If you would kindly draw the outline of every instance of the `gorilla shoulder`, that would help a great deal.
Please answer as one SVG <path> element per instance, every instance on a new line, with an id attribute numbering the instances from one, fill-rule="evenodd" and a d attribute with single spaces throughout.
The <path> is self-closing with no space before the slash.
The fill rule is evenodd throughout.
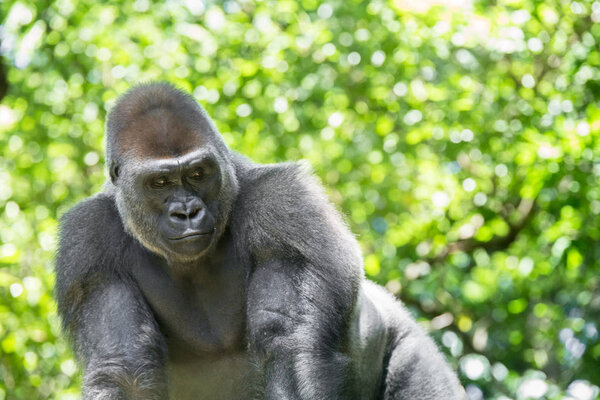
<path id="1" fill-rule="evenodd" d="M 339 213 L 328 199 L 320 182 L 313 174 L 307 163 L 290 163 L 255 165 L 239 176 L 240 190 L 234 211 L 233 219 L 238 225 L 235 231 L 242 236 L 242 242 L 249 244 L 249 249 L 263 249 L 280 250 L 286 253 L 290 251 L 296 252 L 315 263 L 329 265 L 341 263 L 362 272 L 362 255 L 357 242 Z"/>
<path id="2" fill-rule="evenodd" d="M 104 193 L 100 193 L 80 202 L 62 216 L 60 226 L 61 231 L 59 249 L 60 247 L 58 264 L 64 266 L 75 259 L 80 266 L 104 265 L 111 264 L 109 259 L 118 256 L 127 244 L 127 238 L 113 198 Z"/>
<path id="3" fill-rule="evenodd" d="M 55 289 L 60 313 L 69 316 L 77 306 L 72 302 L 76 299 L 82 299 L 85 288 L 85 282 L 95 276 L 100 277 L 109 274 L 118 274 L 124 272 L 119 268 L 122 257 L 126 252 L 131 240 L 125 232 L 113 199 L 104 193 L 100 193 L 80 202 L 62 216 L 60 223 L 60 239 L 56 262 L 56 285 Z M 68 326 L 68 318 L 63 318 L 64 323 Z M 66 310 L 67 304 L 71 310 Z"/>

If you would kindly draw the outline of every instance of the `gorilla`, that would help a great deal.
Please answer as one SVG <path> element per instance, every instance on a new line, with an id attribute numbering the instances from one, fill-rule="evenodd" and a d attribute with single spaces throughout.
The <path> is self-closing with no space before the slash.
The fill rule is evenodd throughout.
<path id="1" fill-rule="evenodd" d="M 56 293 L 59 315 L 83 370 L 83 399 L 293 399 L 316 400 L 355 399 L 463 399 L 464 391 L 433 342 L 392 295 L 364 278 L 359 245 L 311 172 L 300 163 L 258 164 L 228 149 L 207 113 L 189 96 L 166 82 L 138 85 L 120 97 L 108 115 L 106 124 L 108 177 L 103 191 L 77 204 L 62 217 L 56 265 Z"/>

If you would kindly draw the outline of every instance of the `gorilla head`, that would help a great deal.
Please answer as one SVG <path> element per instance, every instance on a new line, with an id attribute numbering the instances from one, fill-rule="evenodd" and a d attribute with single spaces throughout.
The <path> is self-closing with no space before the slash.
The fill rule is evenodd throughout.
<path id="1" fill-rule="evenodd" d="M 163 256 L 172 263 L 180 264 L 196 260 L 210 253 L 225 229 L 238 188 L 237 181 L 231 160 L 231 154 L 206 113 L 192 98 L 167 84 L 139 85 L 122 96 L 109 114 L 107 121 L 107 162 L 118 209 L 126 228 L 148 249 Z"/>

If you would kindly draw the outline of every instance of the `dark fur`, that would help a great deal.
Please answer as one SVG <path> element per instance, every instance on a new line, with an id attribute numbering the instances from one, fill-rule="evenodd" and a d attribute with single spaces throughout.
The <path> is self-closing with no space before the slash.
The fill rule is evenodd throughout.
<path id="1" fill-rule="evenodd" d="M 459 383 L 432 342 L 397 301 L 383 289 L 363 279 L 360 247 L 310 171 L 297 164 L 258 165 L 228 150 L 205 112 L 189 97 L 163 83 L 136 87 L 121 98 L 107 120 L 107 158 L 112 180 L 101 193 L 78 204 L 62 218 L 57 266 L 56 294 L 64 328 L 70 334 L 84 370 L 83 391 L 85 399 L 371 399 L 460 399 L 463 395 Z M 196 148 L 208 148 L 220 167 L 215 192 L 205 194 L 206 210 L 217 218 L 215 240 L 196 256 L 180 257 L 157 240 L 157 216 L 145 208 L 132 171 L 140 171 L 148 151 L 171 152 L 174 158 Z M 147 117 L 165 124 L 163 130 L 142 129 L 135 121 Z M 154 151 L 153 145 L 164 140 L 169 145 Z"/>

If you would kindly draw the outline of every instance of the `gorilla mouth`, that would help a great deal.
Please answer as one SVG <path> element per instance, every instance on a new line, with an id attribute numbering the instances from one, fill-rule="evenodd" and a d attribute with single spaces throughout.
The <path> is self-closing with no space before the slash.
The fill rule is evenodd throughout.
<path id="1" fill-rule="evenodd" d="M 169 240 L 174 241 L 180 241 L 193 239 L 202 237 L 207 236 L 213 233 L 215 231 L 213 230 L 209 231 L 203 232 L 196 231 L 194 232 L 190 232 L 180 236 L 174 237 L 169 237 Z"/>

